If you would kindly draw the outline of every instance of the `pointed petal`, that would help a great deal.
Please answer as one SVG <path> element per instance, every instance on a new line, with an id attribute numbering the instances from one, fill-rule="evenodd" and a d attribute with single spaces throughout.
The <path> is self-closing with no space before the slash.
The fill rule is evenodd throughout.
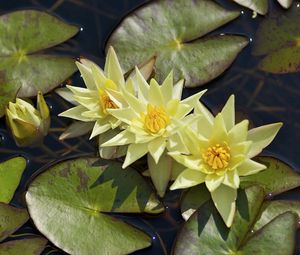
<path id="1" fill-rule="evenodd" d="M 125 108 L 121 109 L 107 109 L 107 113 L 108 112 L 116 118 L 127 124 L 130 124 L 134 118 L 138 117 L 131 108 Z"/>
<path id="2" fill-rule="evenodd" d="M 254 161 L 250 159 L 246 159 L 239 167 L 238 165 L 237 171 L 238 169 L 238 174 L 241 176 L 245 176 L 255 174 L 267 168 L 266 167 L 266 166 L 257 162 Z"/>
<path id="3" fill-rule="evenodd" d="M 85 117 L 81 114 L 84 113 L 88 109 L 83 106 L 79 105 L 69 109 L 69 110 L 63 112 L 58 115 L 58 116 L 71 118 L 77 120 L 84 121 L 88 122 L 93 120 L 92 119 Z"/>
<path id="4" fill-rule="evenodd" d="M 81 74 L 81 78 L 82 77 L 87 88 L 91 90 L 96 90 L 96 84 L 95 84 L 91 69 L 88 67 L 77 61 L 76 60 L 76 64 Z"/>
<path id="5" fill-rule="evenodd" d="M 181 101 L 182 104 L 186 104 L 194 108 L 197 104 L 202 96 L 207 90 L 203 90 L 199 92 Z"/>
<path id="6" fill-rule="evenodd" d="M 234 143 L 238 143 L 246 141 L 248 133 L 248 128 L 249 122 L 248 120 L 244 120 L 239 123 L 233 126 L 233 128 L 228 132 L 229 142 L 229 143 L 234 144 Z"/>
<path id="7" fill-rule="evenodd" d="M 221 112 L 221 114 L 223 117 L 227 131 L 228 131 L 233 128 L 233 127 L 235 124 L 235 100 L 234 95 L 231 95 L 223 108 Z"/>
<path id="8" fill-rule="evenodd" d="M 178 81 L 173 87 L 173 89 L 172 98 L 175 99 L 181 100 L 182 94 L 184 83 L 185 82 L 184 79 L 182 79 Z"/>
<path id="9" fill-rule="evenodd" d="M 150 87 L 149 91 L 148 96 L 149 103 L 157 106 L 161 106 L 165 105 L 165 103 L 164 98 L 162 94 L 160 85 L 159 85 L 155 79 L 151 79 L 150 83 Z"/>
<path id="10" fill-rule="evenodd" d="M 167 102 L 171 100 L 173 96 L 173 71 L 171 71 L 168 75 L 164 81 L 161 86 L 161 92 L 164 98 L 165 102 Z"/>
<path id="11" fill-rule="evenodd" d="M 221 185 L 220 187 L 211 193 L 212 197 L 212 199 L 217 209 L 224 221 L 227 227 L 231 227 L 234 217 L 236 209 L 237 190 L 224 185 Z"/>
<path id="12" fill-rule="evenodd" d="M 95 63 L 91 63 L 91 70 L 95 84 L 96 84 L 97 89 L 102 89 L 104 86 L 107 80 L 107 79 L 104 74 L 102 69 L 97 65 Z"/>
<path id="13" fill-rule="evenodd" d="M 135 138 L 134 134 L 131 133 L 126 130 L 124 130 L 109 140 L 99 146 L 103 147 L 114 146 L 129 144 L 134 142 Z"/>
<path id="14" fill-rule="evenodd" d="M 146 111 L 146 103 L 143 101 L 139 99 L 132 94 L 125 90 L 125 89 L 121 91 L 123 92 L 123 93 L 130 108 L 131 107 L 136 113 L 140 113 Z"/>
<path id="15" fill-rule="evenodd" d="M 168 154 L 175 160 L 179 163 L 190 169 L 199 171 L 200 167 L 200 165 L 201 161 L 199 157 L 192 156 L 188 155 L 183 155 L 177 152 L 169 152 Z"/>
<path id="16" fill-rule="evenodd" d="M 143 76 L 140 72 L 138 68 L 136 66 L 136 75 L 134 80 L 137 85 L 138 97 L 140 100 L 144 101 L 148 101 L 148 94 L 150 86 L 149 85 Z"/>
<path id="17" fill-rule="evenodd" d="M 166 146 L 166 143 L 165 138 L 160 137 L 155 139 L 148 144 L 148 149 L 150 153 L 156 164 L 157 164 L 161 156 L 165 150 Z"/>
<path id="18" fill-rule="evenodd" d="M 223 183 L 225 185 L 230 187 L 234 189 L 238 189 L 239 188 L 240 180 L 238 173 L 238 172 L 235 168 L 234 170 L 228 171 L 225 173 L 225 177 Z"/>
<path id="19" fill-rule="evenodd" d="M 125 168 L 137 160 L 145 155 L 148 151 L 148 144 L 146 143 L 142 144 L 130 144 L 128 147 L 127 153 L 126 156 L 124 163 L 122 167 Z"/>
<path id="20" fill-rule="evenodd" d="M 96 121 L 93 129 L 89 139 L 91 139 L 96 136 L 107 131 L 107 130 L 111 129 L 111 125 L 108 123 L 107 122 L 98 120 L 99 121 Z"/>
<path id="21" fill-rule="evenodd" d="M 65 100 L 70 103 L 74 105 L 78 105 L 78 103 L 74 98 L 73 94 L 68 88 L 62 87 L 64 88 L 59 88 L 55 90 L 56 95 L 57 94 Z"/>
<path id="22" fill-rule="evenodd" d="M 177 178 L 170 188 L 171 190 L 187 188 L 203 183 L 205 180 L 205 175 L 199 171 L 195 170 L 187 169 L 185 169 Z"/>
<path id="23" fill-rule="evenodd" d="M 173 161 L 166 153 L 163 153 L 163 154 L 158 162 L 155 162 L 152 156 L 148 153 L 147 162 L 148 162 L 149 172 L 150 176 L 155 187 L 160 197 L 163 197 L 167 188 L 172 175 Z"/>
<path id="24" fill-rule="evenodd" d="M 253 142 L 253 143 L 248 154 L 249 158 L 251 158 L 257 155 L 267 146 L 271 143 L 282 126 L 282 123 L 276 123 L 272 124 L 266 125 L 260 127 L 249 130 L 247 140 L 249 140 Z"/>
<path id="25" fill-rule="evenodd" d="M 224 141 L 227 142 L 227 132 L 225 123 L 223 119 L 223 116 L 219 113 L 216 117 L 214 121 L 213 130 L 212 128 L 211 138 L 210 140 L 214 143 L 220 143 L 220 141 Z"/>
<path id="26" fill-rule="evenodd" d="M 112 80 L 113 81 L 118 85 L 124 86 L 125 82 L 122 70 L 116 54 L 113 48 L 114 47 L 109 47 L 109 48 L 106 59 L 105 68 L 104 73 L 106 74 L 107 78 Z"/>
<path id="27" fill-rule="evenodd" d="M 195 114 L 203 115 L 207 120 L 207 122 L 211 123 L 212 125 L 214 122 L 214 117 L 212 113 L 199 101 L 199 103 L 198 101 L 195 107 Z"/>
<path id="28" fill-rule="evenodd" d="M 224 179 L 224 175 L 220 176 L 219 176 L 215 174 L 208 174 L 207 176 L 206 174 L 205 182 L 206 186 L 210 192 L 212 192 L 218 188 L 220 186 Z"/>

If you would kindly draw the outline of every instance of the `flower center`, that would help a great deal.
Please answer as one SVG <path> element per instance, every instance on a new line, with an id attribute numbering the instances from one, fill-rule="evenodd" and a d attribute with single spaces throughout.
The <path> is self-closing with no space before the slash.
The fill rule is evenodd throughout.
<path id="1" fill-rule="evenodd" d="M 107 114 L 109 113 L 105 110 L 108 109 L 117 109 L 118 107 L 110 98 L 105 92 L 100 93 L 99 91 L 99 96 L 100 104 L 102 107 L 103 112 L 106 114 Z"/>
<path id="2" fill-rule="evenodd" d="M 217 144 L 214 146 L 208 147 L 208 148 L 202 155 L 203 158 L 206 164 L 207 163 L 212 169 L 216 170 L 219 170 L 224 168 L 228 166 L 230 159 L 230 149 L 226 144 L 224 145 Z"/>
<path id="3" fill-rule="evenodd" d="M 144 126 L 145 128 L 148 132 L 156 134 L 157 133 L 162 129 L 166 128 L 166 126 L 170 123 L 170 119 L 165 110 L 163 107 L 154 106 L 150 104 L 148 104 L 147 109 L 147 113 L 146 115 L 142 114 L 142 118 L 144 121 Z"/>

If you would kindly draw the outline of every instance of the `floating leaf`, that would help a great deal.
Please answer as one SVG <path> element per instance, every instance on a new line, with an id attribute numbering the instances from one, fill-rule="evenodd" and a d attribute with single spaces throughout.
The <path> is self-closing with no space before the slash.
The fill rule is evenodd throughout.
<path id="1" fill-rule="evenodd" d="M 262 15 L 265 15 L 268 11 L 268 0 L 235 0 L 233 1 L 252 10 Z M 293 0 L 278 0 L 281 6 L 287 9 L 288 8 L 292 5 Z"/>
<path id="2" fill-rule="evenodd" d="M 253 186 L 243 190 L 239 190 L 237 202 L 237 211 L 231 229 L 227 228 L 214 206 L 211 200 L 202 205 L 189 219 L 184 225 L 177 239 L 174 249 L 174 255 L 188 254 L 191 255 L 199 255 L 203 254 L 208 255 L 230 254 L 235 255 L 243 254 L 244 255 L 262 254 L 291 255 L 294 248 L 297 220 L 297 216 L 293 213 L 288 212 L 280 215 L 262 228 L 254 233 L 251 232 L 251 228 L 255 222 L 263 202 L 264 194 L 263 189 L 258 186 Z M 284 234 L 285 238 L 281 238 Z"/>
<path id="3" fill-rule="evenodd" d="M 299 24 L 300 16 L 300 12 L 299 8 L 293 8 L 287 12 L 275 12 L 262 21 L 257 31 L 253 53 L 255 55 L 264 57 L 259 64 L 259 68 L 264 71 L 274 73 L 283 73 L 300 72 L 300 55 L 299 51 L 300 45 L 300 29 Z"/>
<path id="4" fill-rule="evenodd" d="M 258 14 L 265 15 L 268 11 L 268 0 L 234 0 L 234 2 L 235 2 L 254 11 L 255 12 L 260 13 Z"/>
<path id="5" fill-rule="evenodd" d="M 88 158 L 80 158 L 73 160 L 69 160 L 55 165 L 34 179 L 30 185 L 26 194 L 26 200 L 30 215 L 38 229 L 53 243 L 58 247 L 71 254 L 127 254 L 136 250 L 144 248 L 151 244 L 151 239 L 145 233 L 105 213 L 113 212 L 138 213 L 142 212 L 151 213 L 159 213 L 163 211 L 163 207 L 147 183 L 134 169 L 130 168 L 123 170 L 120 163 Z"/>
<path id="6" fill-rule="evenodd" d="M 18 208 L 2 203 L 0 203 L 0 241 L 4 240 L 8 236 L 13 233 L 26 222 L 29 218 L 27 211 L 28 210 Z"/>
<path id="7" fill-rule="evenodd" d="M 267 169 L 260 172 L 254 175 L 250 175 L 245 177 L 241 177 L 241 186 L 244 187 L 255 184 L 261 185 L 265 190 L 266 194 L 275 195 L 292 189 L 300 186 L 300 175 L 295 172 L 290 166 L 283 162 L 277 159 L 270 157 L 257 157 L 257 161 L 267 166 Z"/>
<path id="8" fill-rule="evenodd" d="M 218 76 L 228 68 L 241 50 L 249 43 L 245 37 L 229 35 L 223 35 L 209 36 L 199 39 L 201 37 L 221 26 L 229 22 L 239 16 L 239 12 L 231 11 L 227 11 L 212 1 L 204 1 L 180 0 L 176 1 L 168 0 L 161 0 L 152 2 L 136 10 L 124 19 L 108 40 L 107 49 L 111 45 L 114 47 L 120 59 L 123 69 L 127 71 L 133 67 L 154 55 L 157 57 L 156 62 L 156 78 L 161 82 L 173 68 L 175 80 L 186 79 L 186 87 L 193 87 L 204 84 Z"/>
<path id="9" fill-rule="evenodd" d="M 257 230 L 261 228 L 264 225 L 268 223 L 276 217 L 281 214 L 286 212 L 287 210 L 292 211 L 298 214 L 298 218 L 300 218 L 300 202 L 298 201 L 274 200 L 276 201 L 273 201 L 265 202 L 262 209 L 262 213 L 259 218 L 259 219 L 255 224 L 253 228 L 253 230 Z"/>
<path id="10" fill-rule="evenodd" d="M 28 97 L 35 96 L 39 90 L 45 93 L 53 89 L 76 71 L 74 60 L 68 57 L 43 55 L 45 54 L 36 52 L 49 48 L 61 43 L 74 36 L 79 31 L 76 26 L 69 25 L 63 22 L 59 19 L 44 12 L 33 10 L 17 11 L 0 16 L 0 88 L 0 93 L 1 97 L 0 104 L 0 116 L 3 116 L 5 107 L 9 101 L 13 101 L 16 96 L 21 97 Z"/>
<path id="11" fill-rule="evenodd" d="M 16 190 L 19 184 L 24 170 L 25 170 L 26 166 L 26 160 L 22 157 L 16 157 L 11 159 L 10 159 L 1 163 L 0 164 L 0 202 L 7 203 L 9 203 L 13 197 Z"/>
<path id="12" fill-rule="evenodd" d="M 34 237 L 36 238 L 30 238 L 10 241 L 0 244 L 0 255 L 21 255 L 19 254 L 26 255 L 39 255 L 44 250 L 47 243 L 47 240 L 44 238 L 38 238 Z"/>

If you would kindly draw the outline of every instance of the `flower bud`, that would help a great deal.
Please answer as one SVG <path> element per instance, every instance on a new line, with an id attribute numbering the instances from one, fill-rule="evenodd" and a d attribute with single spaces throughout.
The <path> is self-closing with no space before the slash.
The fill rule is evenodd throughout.
<path id="1" fill-rule="evenodd" d="M 33 146 L 42 141 L 44 136 L 46 136 L 48 132 L 50 124 L 50 114 L 49 109 L 47 105 L 41 92 L 38 92 L 37 101 L 37 109 L 33 107 L 33 105 L 21 99 L 17 98 L 15 103 L 10 102 L 6 111 L 6 119 L 7 125 L 10 129 L 15 141 L 17 145 L 21 147 L 28 146 Z"/>

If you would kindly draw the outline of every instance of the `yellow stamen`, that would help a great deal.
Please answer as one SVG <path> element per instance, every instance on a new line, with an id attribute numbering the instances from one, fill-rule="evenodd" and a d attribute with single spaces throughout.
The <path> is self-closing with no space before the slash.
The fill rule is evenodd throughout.
<path id="1" fill-rule="evenodd" d="M 107 109 L 115 109 L 119 108 L 110 98 L 105 92 L 99 92 L 99 98 L 100 104 L 104 113 L 107 114 L 109 113 L 105 110 Z"/>
<path id="2" fill-rule="evenodd" d="M 223 169 L 227 167 L 229 163 L 230 159 L 230 148 L 225 144 L 223 145 L 217 144 L 214 146 L 212 146 L 207 149 L 202 155 L 202 156 L 204 160 L 212 169 L 217 170 Z"/>
<path id="3" fill-rule="evenodd" d="M 150 104 L 148 104 L 147 108 L 147 112 L 145 116 L 145 114 L 141 114 L 141 117 L 144 122 L 144 126 L 145 128 L 148 132 L 156 134 L 157 133 L 162 129 L 166 128 L 166 126 L 170 123 L 170 119 L 165 110 L 163 107 L 154 106 Z"/>

